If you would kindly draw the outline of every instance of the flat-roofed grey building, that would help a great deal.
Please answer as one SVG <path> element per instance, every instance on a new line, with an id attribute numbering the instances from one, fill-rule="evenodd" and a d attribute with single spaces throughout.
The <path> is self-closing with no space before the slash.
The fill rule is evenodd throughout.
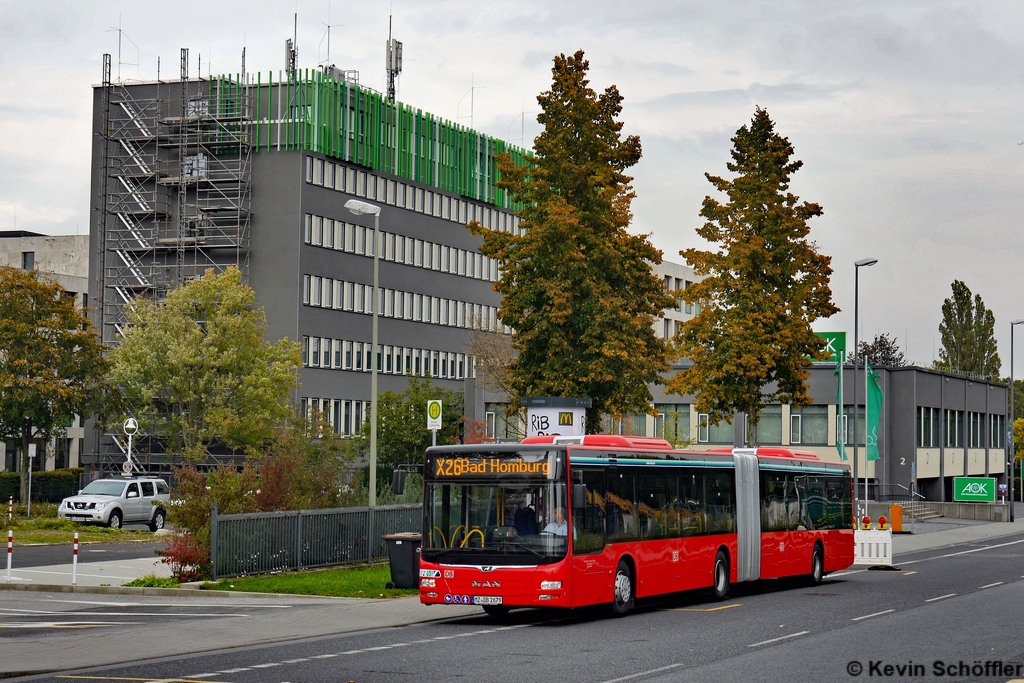
<path id="1" fill-rule="evenodd" d="M 323 411 L 341 435 L 357 432 L 369 414 L 373 261 L 373 216 L 355 216 L 343 207 L 353 197 L 380 206 L 378 390 L 405 390 L 405 373 L 433 376 L 440 385 L 457 390 L 475 373 L 467 339 L 476 330 L 503 331 L 497 312 L 500 300 L 491 287 L 498 276 L 497 262 L 478 253 L 481 240 L 465 227 L 470 220 L 508 233 L 520 230 L 510 197 L 497 187 L 496 157 L 504 151 L 521 163 L 525 151 L 386 97 L 354 81 L 351 72 L 303 70 L 140 83 L 111 83 L 107 56 L 103 82 L 94 89 L 90 266 L 96 322 L 106 343 L 115 344 L 125 322 L 125 307 L 135 297 L 162 298 L 172 289 L 210 269 L 240 268 L 267 314 L 267 340 L 290 339 L 303 344 L 302 388 L 294 398 L 305 409 Z M 99 470 L 122 461 L 123 444 L 110 433 L 99 439 L 92 462 Z"/>

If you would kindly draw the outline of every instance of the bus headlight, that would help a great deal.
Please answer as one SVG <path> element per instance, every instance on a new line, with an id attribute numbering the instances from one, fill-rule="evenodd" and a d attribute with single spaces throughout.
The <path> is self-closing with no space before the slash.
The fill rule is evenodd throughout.
<path id="1" fill-rule="evenodd" d="M 542 581 L 540 585 L 540 590 L 558 590 L 562 588 L 562 581 Z"/>

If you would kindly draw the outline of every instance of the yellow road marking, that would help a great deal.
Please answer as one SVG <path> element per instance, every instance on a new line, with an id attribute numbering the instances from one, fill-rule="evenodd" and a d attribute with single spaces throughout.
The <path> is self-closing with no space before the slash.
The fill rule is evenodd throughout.
<path id="1" fill-rule="evenodd" d="M 668 608 L 664 611 L 700 612 L 714 612 L 741 606 L 741 603 L 735 603 L 711 608 Z"/>
<path id="2" fill-rule="evenodd" d="M 79 679 L 109 681 L 132 681 L 150 683 L 211 683 L 208 681 L 203 681 L 191 679 L 155 678 L 141 678 L 119 677 L 97 676 L 67 675 L 56 676 L 56 678 L 67 679 Z"/>

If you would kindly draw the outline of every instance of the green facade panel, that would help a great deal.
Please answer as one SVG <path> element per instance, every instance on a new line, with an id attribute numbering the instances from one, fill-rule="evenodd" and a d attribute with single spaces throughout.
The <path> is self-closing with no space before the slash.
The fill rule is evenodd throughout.
<path id="1" fill-rule="evenodd" d="M 507 152 L 518 166 L 526 162 L 528 151 L 399 102 L 390 102 L 381 94 L 315 70 L 300 70 L 292 74 L 257 74 L 242 86 L 237 75 L 216 77 L 211 84 L 220 108 L 230 107 L 246 89 L 252 113 L 254 147 L 257 151 L 296 150 L 310 151 L 506 208 L 517 209 L 505 190 L 497 188 L 497 155 Z"/>

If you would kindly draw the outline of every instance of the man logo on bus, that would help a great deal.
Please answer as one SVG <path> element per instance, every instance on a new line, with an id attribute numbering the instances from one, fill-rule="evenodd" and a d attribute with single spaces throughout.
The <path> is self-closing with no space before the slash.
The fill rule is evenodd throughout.
<path id="1" fill-rule="evenodd" d="M 558 422 L 559 426 L 573 426 L 573 413 L 568 411 L 564 412 L 558 412 Z"/>

